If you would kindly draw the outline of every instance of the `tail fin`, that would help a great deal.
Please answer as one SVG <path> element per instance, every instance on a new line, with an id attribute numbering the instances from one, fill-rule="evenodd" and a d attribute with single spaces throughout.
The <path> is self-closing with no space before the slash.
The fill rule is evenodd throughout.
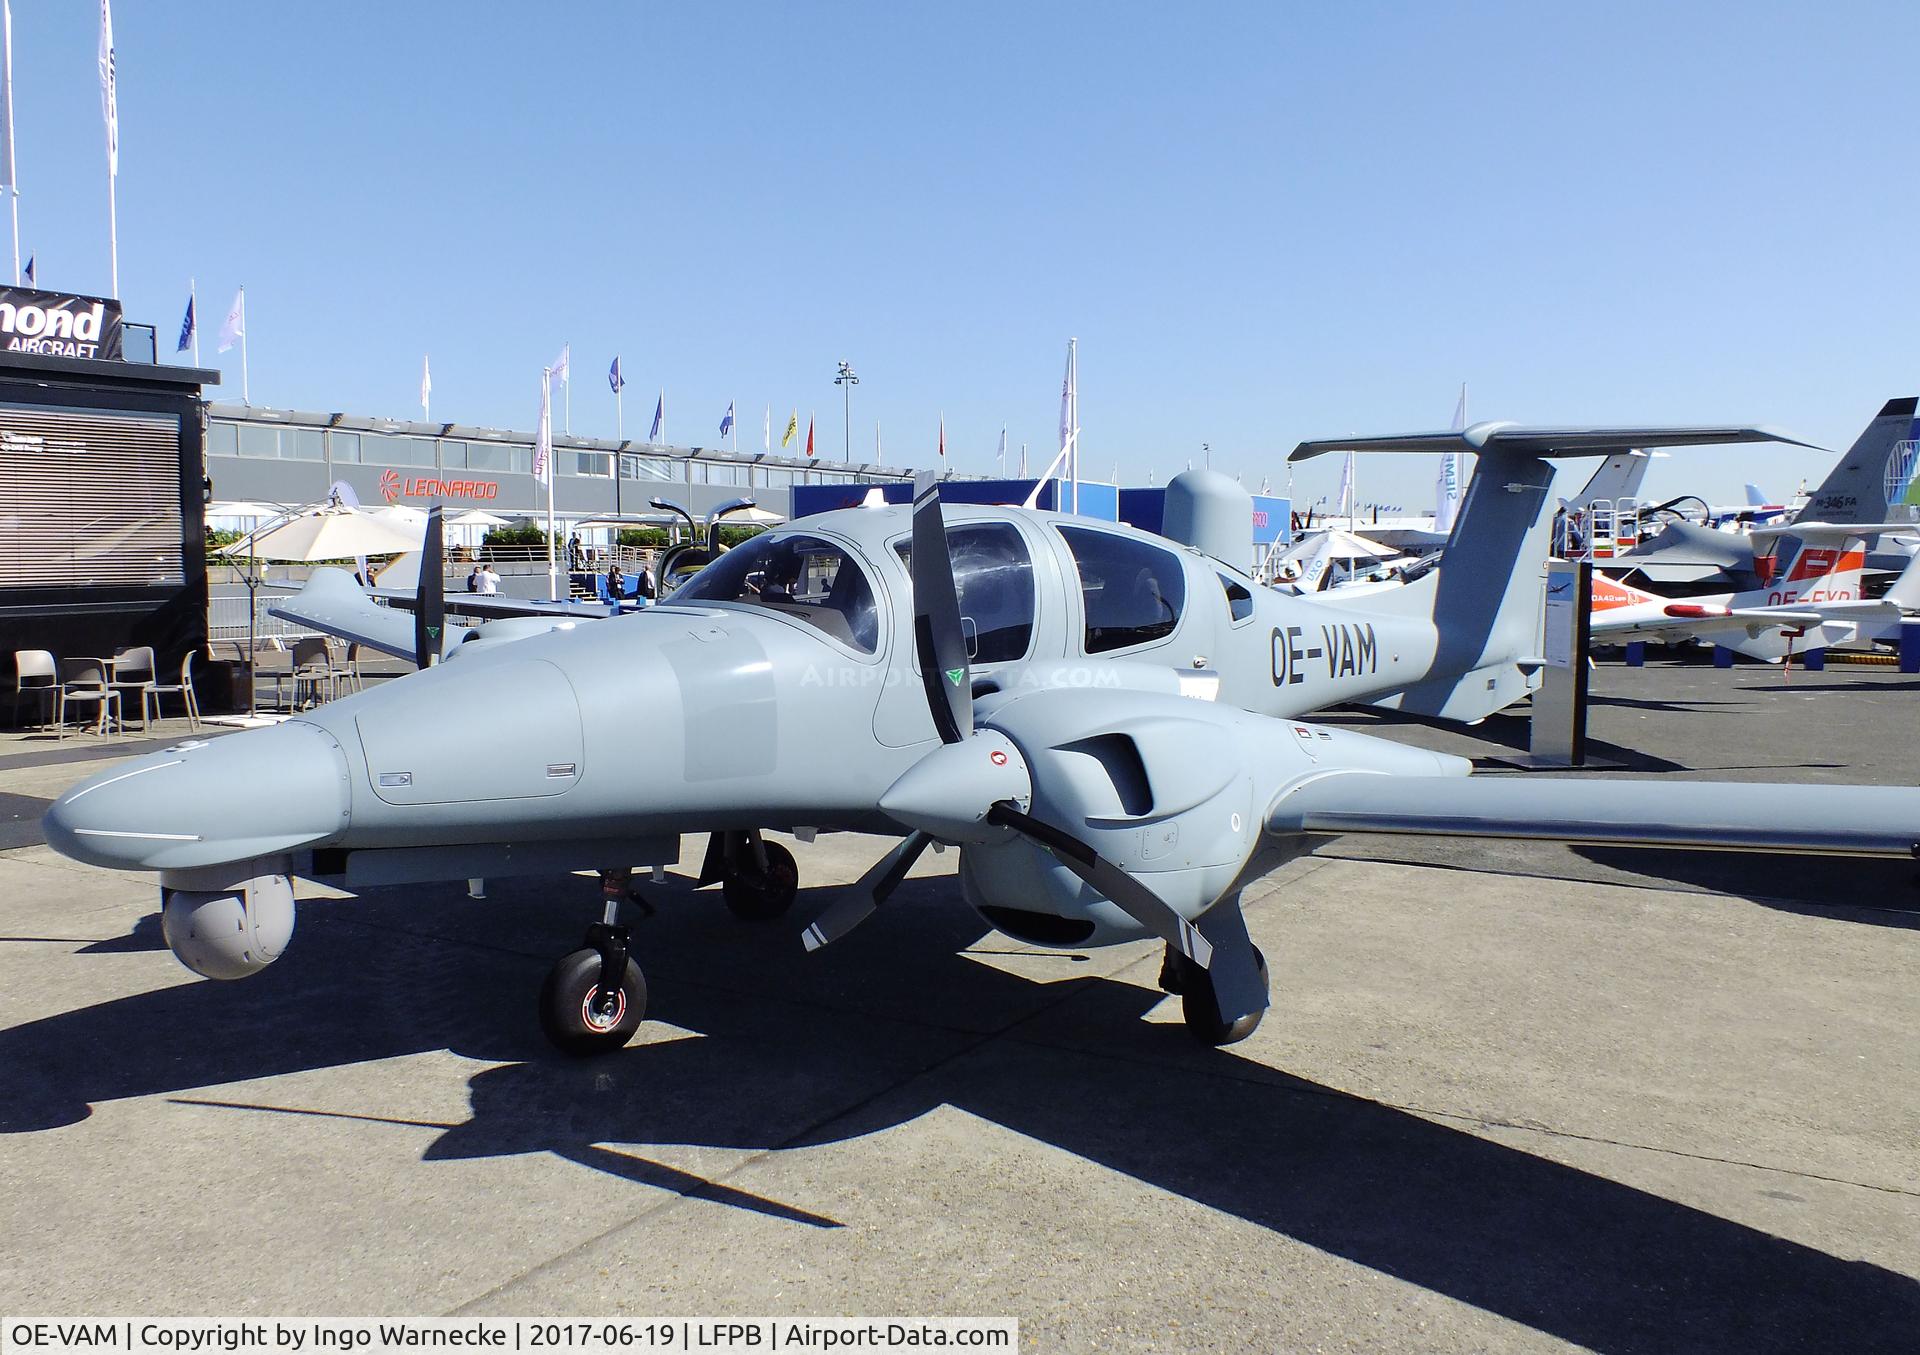
<path id="1" fill-rule="evenodd" d="M 1829 535 L 1821 534 L 1807 539 L 1791 538 L 1793 551 L 1780 574 L 1768 587 L 1768 604 L 1773 605 L 1821 601 L 1852 601 L 1861 599 L 1862 573 L 1866 558 L 1865 540 L 1858 536 L 1848 536 L 1837 542 Z"/>
<path id="2" fill-rule="evenodd" d="M 1592 612 L 1597 613 L 1652 602 L 1665 602 L 1670 600 L 1657 594 L 1625 584 L 1603 573 L 1595 572 L 1592 576 Z"/>
<path id="3" fill-rule="evenodd" d="M 1642 450 L 1629 450 L 1610 456 L 1595 471 L 1583 489 L 1567 503 L 1569 511 L 1581 509 L 1592 503 L 1636 499 L 1654 456 L 1663 454 Z"/>
<path id="4" fill-rule="evenodd" d="M 1910 518 L 1915 466 L 1916 408 L 1920 399 L 1905 397 L 1888 401 L 1809 499 L 1800 516 L 1808 520 L 1841 523 L 1881 522 L 1891 516 Z"/>
<path id="5" fill-rule="evenodd" d="M 1747 505 L 1754 507 L 1768 506 L 1770 502 L 1761 488 L 1756 484 L 1749 482 L 1744 485 Z"/>
<path id="6" fill-rule="evenodd" d="M 1537 685 L 1545 567 L 1553 517 L 1553 466 L 1545 457 L 1615 456 L 1633 449 L 1764 441 L 1800 443 L 1778 431 L 1751 425 L 1675 427 L 1531 427 L 1508 423 L 1479 423 L 1465 430 L 1300 442 L 1291 461 L 1346 449 L 1412 453 L 1474 451 L 1479 459 L 1439 568 L 1403 587 L 1357 599 L 1352 609 L 1390 616 L 1430 616 L 1436 633 L 1436 651 L 1425 678 L 1379 703 L 1416 713 L 1468 721 L 1480 719 L 1523 697 Z M 1339 604 L 1337 592 L 1326 597 L 1329 605 Z"/>
<path id="7" fill-rule="evenodd" d="M 1538 653 L 1544 575 L 1555 504 L 1550 492 L 1556 470 L 1548 461 L 1523 453 L 1482 449 L 1439 567 L 1400 588 L 1344 600 L 1340 591 L 1321 595 L 1324 602 L 1395 616 L 1430 616 L 1437 632 L 1436 652 L 1427 679 L 1377 704 L 1439 718 L 1476 721 L 1518 700 L 1533 688 L 1539 664 L 1519 662 Z"/>

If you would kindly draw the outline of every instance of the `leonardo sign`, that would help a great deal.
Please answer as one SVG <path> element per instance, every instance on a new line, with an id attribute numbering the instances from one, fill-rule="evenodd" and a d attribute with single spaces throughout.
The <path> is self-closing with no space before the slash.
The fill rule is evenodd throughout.
<path id="1" fill-rule="evenodd" d="M 121 303 L 115 300 L 0 285 L 0 351 L 95 359 L 119 360 L 123 356 Z"/>

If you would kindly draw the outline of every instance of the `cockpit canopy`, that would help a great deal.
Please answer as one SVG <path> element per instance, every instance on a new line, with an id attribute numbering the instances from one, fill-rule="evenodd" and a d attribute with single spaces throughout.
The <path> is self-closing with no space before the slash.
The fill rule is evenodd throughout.
<path id="1" fill-rule="evenodd" d="M 860 564 L 843 547 L 821 538 L 804 534 L 768 534 L 739 545 L 708 565 L 672 595 L 670 601 L 735 603 L 760 608 L 799 620 L 845 645 L 867 654 L 877 651 L 879 626 L 875 593 Z"/>

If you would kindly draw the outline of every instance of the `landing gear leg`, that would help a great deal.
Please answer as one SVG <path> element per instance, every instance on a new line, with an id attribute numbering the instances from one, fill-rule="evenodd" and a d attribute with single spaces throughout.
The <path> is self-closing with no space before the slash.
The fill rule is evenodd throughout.
<path id="1" fill-rule="evenodd" d="M 1251 942 L 1236 892 L 1218 902 L 1194 924 L 1213 947 L 1211 968 L 1204 968 L 1171 950 L 1163 964 L 1162 987 L 1181 996 L 1184 1020 L 1190 1032 L 1205 1044 L 1218 1046 L 1239 1042 L 1254 1034 L 1268 1005 L 1269 975 L 1264 955 Z"/>
<path id="2" fill-rule="evenodd" d="M 620 897 L 607 898 L 602 920 L 588 928 L 584 947 L 562 958 L 548 975 L 540 997 L 541 1024 L 549 1039 L 564 1052 L 581 1056 L 614 1051 L 627 1043 L 645 1015 L 647 992 L 644 976 L 629 954 L 630 931 L 617 922 Z"/>
<path id="3" fill-rule="evenodd" d="M 739 833 L 726 833 L 720 849 L 720 877 L 725 904 L 737 916 L 750 921 L 768 921 L 784 915 L 798 896 L 798 871 L 793 855 L 782 845 L 765 841 L 757 829 Z"/>

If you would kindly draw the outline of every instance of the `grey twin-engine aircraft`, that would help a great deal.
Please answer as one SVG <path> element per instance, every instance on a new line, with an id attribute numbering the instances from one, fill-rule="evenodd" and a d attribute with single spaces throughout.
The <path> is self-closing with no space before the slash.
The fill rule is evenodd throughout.
<path id="1" fill-rule="evenodd" d="M 144 756 L 73 789 L 48 811 L 47 841 L 70 856 L 105 867 L 158 870 L 167 944 L 195 972 L 230 980 L 278 959 L 293 931 L 295 875 L 355 887 L 598 868 L 609 900 L 583 948 L 557 962 L 541 998 L 543 1025 L 558 1044 L 581 1053 L 624 1044 L 644 1014 L 646 988 L 617 913 L 633 868 L 676 863 L 681 833 L 711 833 L 703 874 L 744 917 L 777 918 L 796 898 L 794 858 L 762 831 L 869 830 L 905 836 L 865 877 L 804 922 L 806 946 L 827 945 L 880 906 L 929 842 L 959 844 L 962 894 L 992 926 L 1031 943 L 1074 948 L 1159 936 L 1168 945 L 1162 980 L 1201 1039 L 1222 1044 L 1248 1035 L 1268 1004 L 1266 970 L 1240 915 L 1239 880 L 1262 847 L 1301 852 L 1320 834 L 1391 832 L 1906 855 L 1920 838 L 1920 790 L 1472 777 L 1468 761 L 1300 720 L 1311 710 L 1354 700 L 1470 722 L 1511 704 L 1534 685 L 1553 469 L 1545 457 L 1778 436 L 1753 429 L 1536 429 L 1482 424 L 1462 432 L 1370 441 L 1382 450 L 1475 450 L 1481 460 L 1441 567 L 1404 587 L 1352 600 L 1287 597 L 1248 578 L 1250 506 L 1238 486 L 1201 471 L 1170 485 L 1164 537 L 1075 517 L 1009 508 L 943 507 L 929 482 L 912 508 L 851 508 L 787 525 L 720 556 L 659 607 L 599 622 L 494 621 L 458 644 L 443 634 L 435 525 L 417 619 L 391 612 L 323 573 L 284 611 L 421 658 L 425 670 L 264 728 Z M 1301 444 L 1295 458 L 1350 444 Z"/>

